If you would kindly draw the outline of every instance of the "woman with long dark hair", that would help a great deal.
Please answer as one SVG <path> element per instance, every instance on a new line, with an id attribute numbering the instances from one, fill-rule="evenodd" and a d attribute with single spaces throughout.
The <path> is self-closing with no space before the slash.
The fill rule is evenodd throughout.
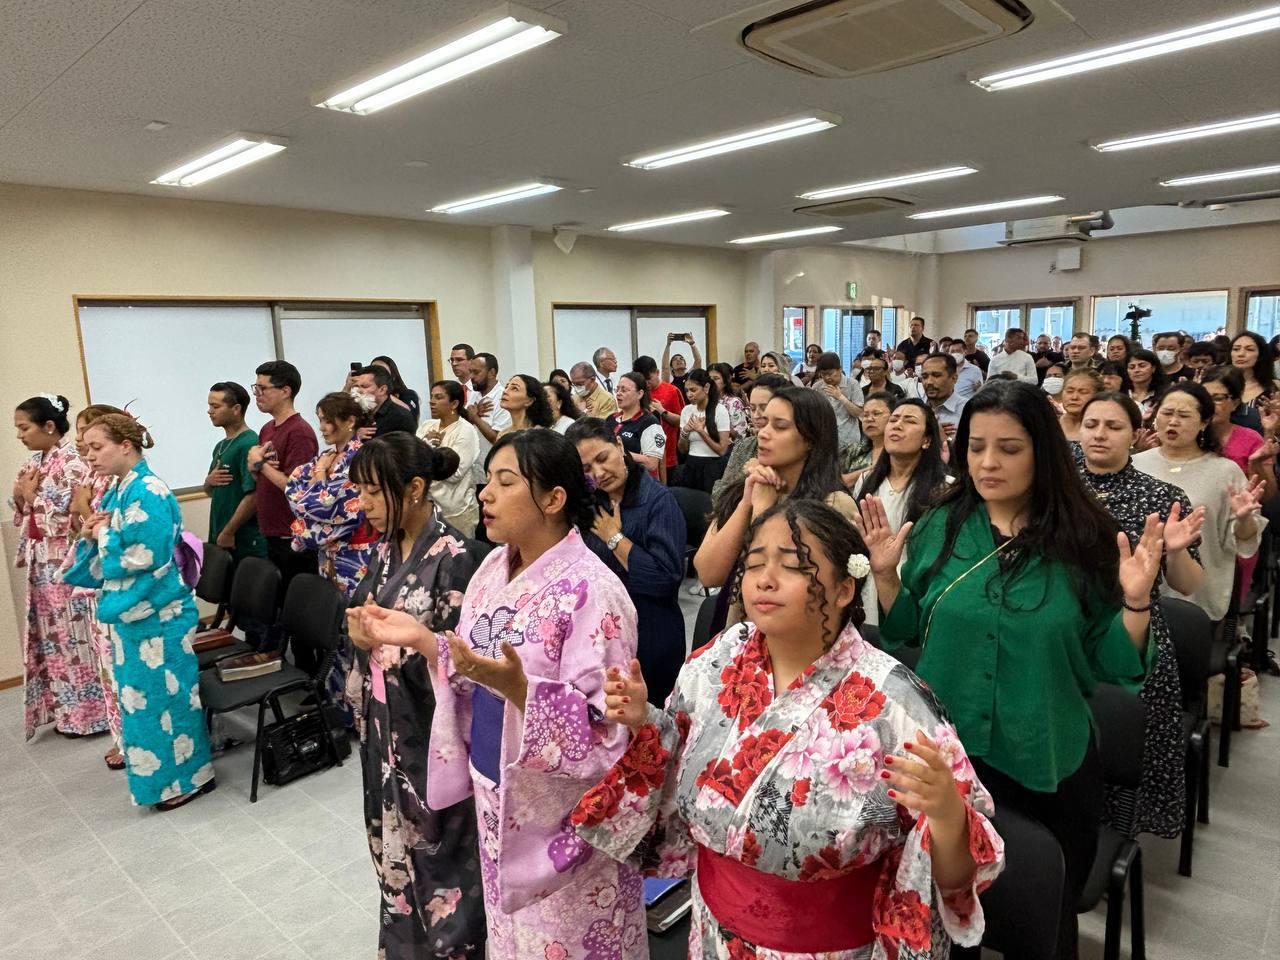
<path id="1" fill-rule="evenodd" d="M 870 469 L 857 480 L 853 490 L 855 501 L 874 494 L 883 503 L 890 528 L 895 534 L 905 523 L 917 521 L 931 505 L 949 480 L 943 455 L 944 443 L 938 422 L 929 404 L 917 399 L 899 401 L 892 409 L 882 429 L 882 451 Z M 862 599 L 868 623 L 878 624 L 880 616 L 874 578 L 868 577 L 864 583 Z"/>
<path id="2" fill-rule="evenodd" d="M 673 485 L 685 486 L 710 492 L 716 479 L 715 467 L 730 443 L 728 411 L 720 401 L 719 389 L 706 370 L 695 368 L 687 376 L 684 389 L 689 402 L 681 411 L 679 442 L 680 453 L 687 455 L 685 461 L 678 467 L 671 481 Z"/>
<path id="3" fill-rule="evenodd" d="M 1134 348 L 1133 341 L 1119 333 L 1108 338 L 1106 345 L 1106 361 L 1118 364 L 1122 367 L 1126 366 Z"/>
<path id="4" fill-rule="evenodd" d="M 474 804 L 469 796 L 439 810 L 429 805 L 426 792 L 428 743 L 436 710 L 428 659 L 415 649 L 374 643 L 368 635 L 360 610 L 368 603 L 399 611 L 437 633 L 457 627 L 463 594 L 486 550 L 448 525 L 429 491 L 461 469 L 458 455 L 448 446 L 434 447 L 404 432 L 393 432 L 367 442 L 351 461 L 350 477 L 358 489 L 361 509 L 381 538 L 365 576 L 351 599 L 347 623 L 357 657 L 348 682 L 348 695 L 359 715 L 366 828 L 380 891 L 379 955 L 389 960 L 416 960 L 423 955 L 484 958 L 485 920 Z"/>
<path id="5" fill-rule="evenodd" d="M 644 377 L 634 371 L 619 374 L 615 392 L 619 410 L 605 419 L 605 423 L 635 460 L 656 480 L 666 473 L 665 434 L 657 417 L 649 411 L 651 397 Z"/>
<path id="6" fill-rule="evenodd" d="M 923 648 L 916 670 L 947 707 L 981 777 L 997 799 L 1042 822 L 1059 840 L 1066 864 L 1060 955 L 1071 957 L 1076 939 L 1075 909 L 1095 857 L 1104 790 L 1087 697 L 1097 682 L 1119 682 L 1136 689 L 1147 670 L 1150 594 L 1163 551 L 1159 518 L 1151 516 L 1135 548 L 1083 485 L 1053 410 L 1040 389 L 1018 382 L 994 382 L 968 400 L 957 429 L 951 465 L 956 480 L 916 525 L 905 523 L 895 536 L 879 498 L 865 497 L 858 522 L 867 543 L 882 609 L 881 637 L 887 649 L 909 645 Z"/>
<path id="7" fill-rule="evenodd" d="M 1241 422 L 1246 412 L 1254 411 L 1275 393 L 1275 363 L 1272 352 L 1266 341 L 1254 331 L 1242 331 L 1231 340 L 1230 353 L 1230 364 L 1240 372 L 1244 379 L 1244 388 L 1237 414 L 1237 422 Z"/>
<path id="8" fill-rule="evenodd" d="M 653 704 L 663 705 L 673 686 L 686 652 L 684 619 L 679 603 L 679 588 L 685 574 L 686 524 L 676 497 L 637 462 L 624 441 L 607 421 L 587 417 L 574 424 L 565 435 L 576 446 L 585 474 L 592 480 L 597 500 L 595 520 L 587 542 L 622 582 L 635 606 L 637 619 L 637 656 L 644 668 Z"/>
<path id="9" fill-rule="evenodd" d="M 747 414 L 743 391 L 733 377 L 733 368 L 726 362 L 708 364 L 706 369 L 717 387 L 720 402 L 728 413 L 729 419 L 729 440 L 734 442 L 749 435 L 752 430 L 751 421 Z"/>
<path id="10" fill-rule="evenodd" d="M 536 427 L 549 428 L 554 426 L 555 421 L 540 381 L 533 377 L 525 374 L 515 374 L 509 380 L 501 395 L 500 406 L 510 414 L 511 422 L 499 435 L 504 435 Z"/>
<path id="11" fill-rule="evenodd" d="M 1152 351 L 1144 349 L 1136 349 L 1131 352 L 1126 368 L 1130 384 L 1129 395 L 1143 412 L 1144 419 L 1148 419 L 1153 414 L 1159 398 L 1168 385 L 1168 379 L 1159 360 Z"/>
<path id="12" fill-rule="evenodd" d="M 434 447 L 451 450 L 459 459 L 459 466 L 450 476 L 433 482 L 430 496 L 439 507 L 444 521 L 465 536 L 473 535 L 479 524 L 479 510 L 475 492 L 474 471 L 479 454 L 480 436 L 467 411 L 465 387 L 455 379 L 438 380 L 432 385 L 429 397 L 431 418 L 420 426 L 417 436 Z"/>
<path id="13" fill-rule="evenodd" d="M 525 430 L 498 438 L 490 454 L 481 502 L 489 539 L 501 545 L 483 561 L 467 588 L 456 632 L 437 633 L 402 611 L 375 606 L 357 608 L 372 641 L 413 647 L 426 657 L 437 703 L 427 756 L 428 806 L 438 810 L 475 796 L 491 960 L 571 955 L 564 943 L 619 960 L 637 960 L 648 955 L 640 875 L 632 868 L 589 853 L 567 822 L 585 791 L 598 782 L 625 750 L 628 734 L 603 718 L 605 669 L 630 664 L 636 653 L 636 609 L 618 579 L 584 543 L 582 533 L 594 525 L 595 513 L 577 450 L 566 438 L 550 430 Z"/>
<path id="14" fill-rule="evenodd" d="M 543 384 L 543 390 L 553 417 L 553 429 L 560 434 L 566 433 L 569 427 L 583 416 L 573 398 L 572 388 L 554 378 Z"/>
<path id="15" fill-rule="evenodd" d="M 1184 491 L 1135 469 L 1130 454 L 1142 425 L 1141 412 L 1132 400 L 1120 392 L 1102 392 L 1084 406 L 1081 430 L 1081 477 L 1103 507 L 1115 518 L 1132 543 L 1138 543 L 1149 515 L 1155 513 L 1165 525 L 1165 557 L 1151 589 L 1151 643 L 1155 648 L 1154 661 L 1139 693 L 1146 707 L 1142 778 L 1137 799 L 1135 821 L 1137 830 L 1171 838 L 1182 830 L 1185 805 L 1185 755 L 1182 738 L 1182 701 L 1176 652 L 1160 607 L 1160 588 L 1165 581 L 1184 594 L 1196 592 L 1203 578 L 1197 543 L 1204 520 L 1204 508 L 1193 509 Z M 1107 808 L 1127 801 L 1123 792 L 1108 789 Z"/>
<path id="16" fill-rule="evenodd" d="M 419 395 L 412 389 L 408 387 L 400 373 L 396 362 L 390 356 L 382 355 L 374 358 L 370 361 L 370 366 L 381 366 L 390 373 L 392 380 L 390 392 L 391 397 L 409 409 L 416 423 L 420 418 L 420 404 Z"/>

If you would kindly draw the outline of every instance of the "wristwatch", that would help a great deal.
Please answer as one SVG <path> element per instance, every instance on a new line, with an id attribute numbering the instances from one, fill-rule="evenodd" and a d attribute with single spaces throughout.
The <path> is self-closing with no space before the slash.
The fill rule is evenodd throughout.
<path id="1" fill-rule="evenodd" d="M 606 544 L 607 548 L 612 552 L 616 550 L 618 546 L 624 537 L 624 533 L 620 532 L 609 538 Z"/>

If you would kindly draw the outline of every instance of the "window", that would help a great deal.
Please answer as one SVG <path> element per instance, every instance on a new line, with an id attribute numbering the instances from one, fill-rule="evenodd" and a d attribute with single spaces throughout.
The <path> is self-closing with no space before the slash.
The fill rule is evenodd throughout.
<path id="1" fill-rule="evenodd" d="M 783 350 L 792 361 L 793 365 L 803 363 L 806 346 L 807 322 L 807 308 L 803 307 L 787 306 L 783 308 Z"/>
<path id="2" fill-rule="evenodd" d="M 1256 332 L 1268 340 L 1280 333 L 1280 289 L 1253 291 L 1248 293 L 1246 304 L 1246 329 Z"/>
<path id="3" fill-rule="evenodd" d="M 897 332 L 899 312 L 905 312 L 902 307 L 892 306 L 883 306 L 881 310 L 881 342 L 887 348 L 896 346 L 898 339 Z"/>
<path id="4" fill-rule="evenodd" d="M 635 357 L 648 355 L 661 365 L 664 353 L 669 352 L 668 360 L 682 354 L 689 370 L 695 366 L 692 349 L 686 340 L 668 341 L 668 333 L 689 334 L 694 338 L 699 352 L 699 359 L 704 366 L 714 359 L 714 344 L 710 343 L 710 329 L 707 309 L 703 307 L 619 307 L 553 306 L 553 338 L 555 365 L 568 371 L 576 362 L 591 362 L 596 348 L 607 345 L 615 354 L 620 372 L 630 371 Z"/>
<path id="5" fill-rule="evenodd" d="M 824 351 L 835 352 L 840 356 L 843 368 L 846 372 L 852 369 L 852 362 L 866 347 L 866 332 L 874 326 L 874 311 L 870 309 L 855 309 L 836 307 L 823 307 L 821 311 L 822 327 L 821 343 Z"/>
<path id="6" fill-rule="evenodd" d="M 989 353 L 1003 340 L 1006 332 L 1011 327 L 1016 327 L 1024 330 L 1032 342 L 1041 334 L 1069 340 L 1074 328 L 1076 301 L 1028 301 L 1026 302 L 981 305 L 973 307 L 973 326 L 978 330 L 980 342 Z"/>
<path id="7" fill-rule="evenodd" d="M 1133 336 L 1133 321 L 1137 322 L 1138 336 L 1144 346 L 1150 347 L 1153 334 L 1164 331 L 1186 332 L 1198 340 L 1206 340 L 1225 332 L 1227 321 L 1227 290 L 1176 293 L 1126 294 L 1093 298 L 1093 333 L 1102 340 L 1117 334 L 1129 337 Z"/>

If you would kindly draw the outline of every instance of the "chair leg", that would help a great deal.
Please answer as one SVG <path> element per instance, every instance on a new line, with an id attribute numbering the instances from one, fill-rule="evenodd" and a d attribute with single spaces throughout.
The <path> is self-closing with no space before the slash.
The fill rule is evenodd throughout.
<path id="1" fill-rule="evenodd" d="M 256 803 L 261 763 L 261 756 L 263 740 L 265 713 L 267 704 L 265 700 L 259 702 L 253 766 L 250 799 L 251 803 Z"/>
<path id="2" fill-rule="evenodd" d="M 1206 825 L 1210 824 L 1209 814 L 1210 760 L 1207 735 L 1201 746 L 1199 757 L 1197 816 L 1199 823 Z"/>
<path id="3" fill-rule="evenodd" d="M 1192 748 L 1189 744 L 1185 760 L 1185 784 L 1184 823 L 1181 836 L 1178 872 L 1181 876 L 1192 877 L 1192 859 L 1195 827 L 1197 816 L 1197 804 L 1199 793 L 1199 779 L 1200 765 Z"/>
<path id="4" fill-rule="evenodd" d="M 1108 885 L 1108 898 L 1105 922 L 1104 960 L 1120 960 L 1120 941 L 1123 923 L 1125 891 L 1123 877 L 1118 880 L 1113 876 Z"/>
<path id="5" fill-rule="evenodd" d="M 1235 655 L 1228 655 L 1223 677 L 1222 713 L 1219 734 L 1218 766 L 1229 767 L 1231 735 L 1234 729 L 1239 729 L 1240 671 L 1239 653 Z"/>
<path id="6" fill-rule="evenodd" d="M 1142 852 L 1140 846 L 1130 867 L 1129 878 L 1130 919 L 1131 931 L 1131 960 L 1145 960 L 1145 918 Z"/>
<path id="7" fill-rule="evenodd" d="M 270 698 L 270 705 L 274 718 L 277 723 L 281 723 L 285 720 L 278 698 L 274 696 Z"/>

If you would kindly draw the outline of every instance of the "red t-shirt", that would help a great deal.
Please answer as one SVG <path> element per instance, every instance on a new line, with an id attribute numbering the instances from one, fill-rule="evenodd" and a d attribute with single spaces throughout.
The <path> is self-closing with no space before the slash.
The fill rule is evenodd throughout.
<path id="1" fill-rule="evenodd" d="M 650 390 L 653 399 L 658 400 L 668 412 L 679 414 L 685 405 L 686 401 L 680 390 L 670 383 L 665 381 Z M 678 455 L 679 426 L 668 423 L 665 418 L 659 418 L 666 438 L 666 463 L 669 469 L 676 466 Z"/>
<path id="2" fill-rule="evenodd" d="M 279 469 L 287 477 L 299 466 L 315 458 L 319 449 L 314 429 L 296 412 L 280 424 L 270 421 L 259 430 L 259 443 L 264 446 L 271 441 L 277 455 Z M 256 489 L 256 509 L 259 527 L 263 535 L 269 537 L 291 536 L 291 525 L 294 515 L 283 492 L 259 472 Z"/>

